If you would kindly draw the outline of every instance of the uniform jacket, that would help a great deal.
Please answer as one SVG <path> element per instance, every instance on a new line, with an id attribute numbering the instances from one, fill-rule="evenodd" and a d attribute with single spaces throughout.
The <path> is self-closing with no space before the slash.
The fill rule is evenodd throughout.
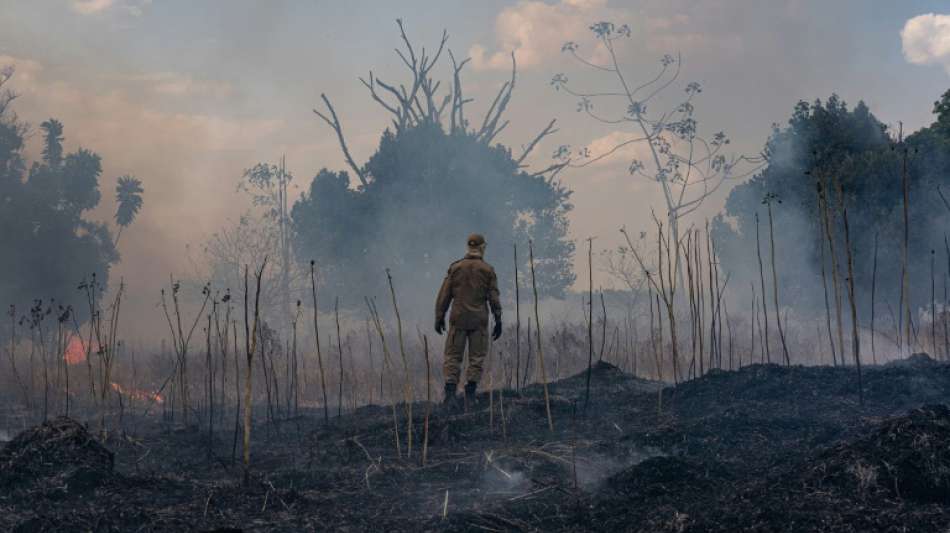
<path id="1" fill-rule="evenodd" d="M 499 292 L 496 274 L 493 267 L 476 254 L 469 253 L 462 259 L 451 264 L 438 294 L 435 311 L 437 320 L 444 317 L 451 302 L 451 310 L 449 324 L 456 328 L 469 330 L 488 327 L 488 306 L 490 306 L 496 321 L 500 321 L 502 312 L 499 300 Z"/>

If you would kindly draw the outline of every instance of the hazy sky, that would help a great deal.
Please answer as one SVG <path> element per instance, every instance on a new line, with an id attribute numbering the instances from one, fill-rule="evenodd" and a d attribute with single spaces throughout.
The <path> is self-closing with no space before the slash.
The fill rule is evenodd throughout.
<path id="1" fill-rule="evenodd" d="M 466 93 L 476 99 L 470 115 L 485 108 L 510 69 L 507 56 L 513 49 L 519 62 L 519 79 L 508 117 L 513 123 L 499 139 L 517 149 L 554 117 L 563 128 L 539 149 L 535 164 L 543 164 L 557 145 L 589 146 L 593 152 L 626 135 L 576 113 L 576 101 L 550 88 L 549 81 L 558 71 L 594 88 L 607 86 L 560 52 L 563 41 L 578 41 L 584 54 L 592 53 L 589 24 L 603 19 L 631 25 L 632 37 L 620 44 L 622 65 L 634 80 L 649 80 L 664 53 L 683 53 L 683 82 L 697 80 L 705 88 L 696 106 L 702 132 L 727 131 L 737 152 L 757 153 L 775 121 L 785 123 L 797 99 L 825 98 L 835 91 L 851 104 L 863 98 L 882 121 L 912 130 L 930 123 L 932 103 L 950 84 L 950 8 L 946 1 L 616 1 L 594 0 L 527 1 L 325 1 L 3 0 L 0 4 L 0 65 L 13 64 L 18 69 L 12 85 L 22 95 L 14 107 L 21 118 L 35 125 L 51 115 L 65 122 L 68 149 L 85 146 L 104 157 L 104 204 L 97 216 L 107 220 L 112 213 L 111 192 L 116 176 L 131 172 L 145 182 L 145 208 L 119 244 L 124 261 L 114 269 L 149 306 L 157 300 L 158 286 L 172 273 L 189 276 L 201 263 L 200 247 L 216 229 L 233 222 L 246 203 L 234 189 L 243 169 L 259 161 L 276 162 L 283 153 L 301 188 L 322 167 L 345 168 L 335 136 L 311 111 L 325 92 L 340 114 L 352 150 L 359 162 L 368 158 L 388 120 L 357 79 L 372 70 L 385 79 L 404 80 L 394 48 L 400 44 L 395 18 L 403 18 L 411 38 L 420 46 L 434 47 L 443 28 L 448 29 L 452 51 L 473 59 L 463 76 Z M 573 235 L 580 240 L 596 234 L 601 248 L 619 244 L 617 228 L 644 226 L 651 205 L 660 205 L 653 185 L 628 177 L 629 153 L 563 176 L 574 192 Z M 722 194 L 710 201 L 697 221 L 722 208 Z M 38 135 L 33 135 L 30 155 L 37 154 Z"/>

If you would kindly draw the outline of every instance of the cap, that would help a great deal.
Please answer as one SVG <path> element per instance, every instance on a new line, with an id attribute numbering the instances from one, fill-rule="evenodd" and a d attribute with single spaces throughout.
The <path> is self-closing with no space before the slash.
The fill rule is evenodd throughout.
<path id="1" fill-rule="evenodd" d="M 474 233 L 468 236 L 467 241 L 468 246 L 473 247 L 477 247 L 486 244 L 486 239 L 480 234 Z"/>

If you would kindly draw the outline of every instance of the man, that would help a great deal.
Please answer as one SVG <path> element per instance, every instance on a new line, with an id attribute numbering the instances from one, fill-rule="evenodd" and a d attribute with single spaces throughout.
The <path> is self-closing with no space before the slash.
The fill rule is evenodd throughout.
<path id="1" fill-rule="evenodd" d="M 451 264 L 437 297 L 435 312 L 435 330 L 440 336 L 445 330 L 445 314 L 451 304 L 448 333 L 445 346 L 443 371 L 445 384 L 444 404 L 450 408 L 455 405 L 457 388 L 461 375 L 461 369 L 466 343 L 469 351 L 468 366 L 466 370 L 465 400 L 467 406 L 474 406 L 476 388 L 481 376 L 487 352 L 488 305 L 494 317 L 493 340 L 497 340 L 502 332 L 502 312 L 500 304 L 497 277 L 492 266 L 483 260 L 487 243 L 483 235 L 473 234 L 468 237 L 466 257 Z"/>

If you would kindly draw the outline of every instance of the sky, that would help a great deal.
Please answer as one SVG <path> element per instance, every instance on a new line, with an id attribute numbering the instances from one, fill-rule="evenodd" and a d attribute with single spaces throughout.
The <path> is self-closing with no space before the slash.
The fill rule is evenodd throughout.
<path id="1" fill-rule="evenodd" d="M 512 122 L 498 140 L 518 150 L 554 117 L 561 129 L 540 144 L 531 163 L 543 167 L 560 144 L 598 154 L 632 134 L 577 113 L 577 100 L 551 88 L 550 78 L 561 72 L 580 88 L 610 89 L 612 81 L 585 67 L 560 50 L 565 40 L 578 42 L 580 55 L 595 62 L 604 56 L 596 50 L 588 26 L 603 19 L 631 27 L 631 36 L 617 43 L 620 65 L 631 80 L 648 80 L 656 73 L 663 54 L 682 54 L 682 76 L 669 97 L 674 102 L 687 81 L 700 81 L 704 90 L 695 103 L 701 133 L 727 132 L 734 154 L 757 154 L 775 123 L 786 122 L 796 102 L 838 94 L 851 105 L 862 99 L 883 122 L 910 132 L 931 123 L 931 105 L 950 85 L 950 6 L 944 1 L 889 1 L 615 0 L 345 1 L 1 0 L 0 5 L 0 66 L 15 66 L 16 114 L 34 127 L 28 155 L 39 155 L 37 124 L 52 116 L 64 122 L 67 148 L 86 147 L 103 156 L 103 204 L 92 216 L 109 221 L 114 208 L 110 195 L 116 176 L 132 173 L 145 184 L 145 204 L 138 221 L 123 234 L 115 276 L 122 276 L 142 312 L 153 312 L 160 285 L 173 277 L 196 276 L 203 270 L 202 246 L 218 229 L 234 224 L 248 202 L 236 189 L 243 170 L 260 161 L 276 162 L 284 154 L 299 195 L 320 168 L 346 168 L 334 133 L 312 112 L 326 93 L 339 114 L 356 161 L 368 159 L 389 119 L 357 79 L 370 73 L 389 80 L 406 79 L 394 48 L 400 45 L 396 19 L 403 19 L 411 41 L 432 50 L 445 28 L 455 56 L 472 58 L 462 75 L 465 95 L 474 98 L 469 115 L 480 116 L 510 73 L 509 53 L 514 52 L 518 62 L 518 82 L 507 116 Z M 585 238 L 593 235 L 600 250 L 620 245 L 619 227 L 646 228 L 651 208 L 663 208 L 656 184 L 629 176 L 627 169 L 635 149 L 561 175 L 573 192 L 572 234 L 582 250 Z M 697 224 L 721 210 L 729 184 L 692 216 Z M 586 280 L 586 258 L 578 253 L 576 273 Z M 449 77 L 449 64 L 443 61 L 436 74 Z"/>

